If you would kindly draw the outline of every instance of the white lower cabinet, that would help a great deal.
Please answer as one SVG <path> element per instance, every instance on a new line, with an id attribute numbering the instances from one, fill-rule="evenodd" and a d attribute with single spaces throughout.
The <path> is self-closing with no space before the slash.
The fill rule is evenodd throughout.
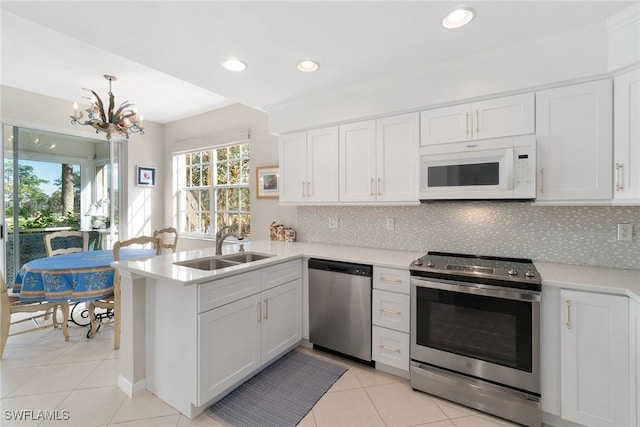
<path id="1" fill-rule="evenodd" d="M 636 426 L 640 421 L 640 303 L 630 300 L 629 308 L 630 326 L 630 331 L 629 340 L 631 352 L 631 373 L 630 377 L 634 383 L 631 392 L 631 412 L 630 416 L 632 420 L 635 418 Z"/>
<path id="2" fill-rule="evenodd" d="M 560 293 L 561 298 L 560 313 L 561 325 L 560 340 L 561 418 L 588 426 L 628 426 L 635 425 L 635 402 L 631 401 L 632 391 L 635 391 L 635 379 L 630 377 L 630 364 L 633 354 L 630 349 L 629 318 L 629 299 L 625 296 L 609 295 L 563 289 Z"/>
<path id="3" fill-rule="evenodd" d="M 390 329 L 402 332 L 409 333 L 410 315 L 409 311 L 410 303 L 410 299 L 409 295 L 400 294 L 378 290 L 374 290 L 373 295 L 373 305 L 372 320 L 373 324 Z"/>
<path id="4" fill-rule="evenodd" d="M 269 362 L 300 341 L 302 320 L 301 305 L 302 283 L 301 278 L 276 287 L 262 293 L 262 298 L 260 310 L 262 315 L 261 326 L 261 360 L 262 364 Z"/>
<path id="5" fill-rule="evenodd" d="M 372 358 L 376 363 L 379 369 L 381 364 L 401 370 L 408 375 L 409 365 L 410 321 L 409 270 L 374 267 L 373 276 L 372 313 Z"/>
<path id="6" fill-rule="evenodd" d="M 198 405 L 204 404 L 208 401 L 257 369 L 261 363 L 261 325 L 258 318 L 258 308 L 261 298 L 259 294 L 241 300 L 198 315 L 199 344 L 198 383 Z"/>
<path id="7" fill-rule="evenodd" d="M 195 285 L 181 286 L 169 283 L 151 287 L 147 285 L 148 299 L 146 316 L 147 327 L 146 348 L 147 357 L 146 376 L 148 390 L 190 418 L 198 416 L 208 405 L 221 398 L 272 361 L 297 345 L 301 341 L 302 323 L 302 261 L 297 259 Z M 163 310 L 153 310 L 154 303 Z"/>
<path id="8" fill-rule="evenodd" d="M 409 334 L 388 329 L 376 326 L 373 326 L 372 333 L 372 339 L 373 347 L 372 355 L 373 360 L 408 372 L 409 366 Z"/>
<path id="9" fill-rule="evenodd" d="M 202 405 L 252 373 L 261 366 L 269 362 L 299 342 L 301 338 L 301 278 L 258 294 L 198 315 L 199 343 L 199 380 L 198 405 Z"/>

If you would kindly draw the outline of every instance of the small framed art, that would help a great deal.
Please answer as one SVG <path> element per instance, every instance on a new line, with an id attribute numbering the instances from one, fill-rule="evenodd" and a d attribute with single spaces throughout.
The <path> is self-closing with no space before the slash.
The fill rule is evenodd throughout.
<path id="1" fill-rule="evenodd" d="M 155 186 L 156 182 L 156 169 L 153 167 L 137 166 L 137 182 L 136 180 L 138 186 Z"/>
<path id="2" fill-rule="evenodd" d="M 256 167 L 256 177 L 257 189 L 256 198 L 278 198 L 279 194 L 279 170 L 278 165 L 274 166 Z"/>

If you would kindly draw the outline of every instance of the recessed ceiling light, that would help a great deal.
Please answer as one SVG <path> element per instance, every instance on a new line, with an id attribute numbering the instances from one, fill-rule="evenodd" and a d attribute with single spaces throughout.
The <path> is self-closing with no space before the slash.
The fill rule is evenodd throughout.
<path id="1" fill-rule="evenodd" d="M 297 69 L 302 72 L 312 72 L 316 71 L 320 67 L 318 63 L 312 60 L 302 60 L 297 63 Z"/>
<path id="2" fill-rule="evenodd" d="M 472 8 L 459 8 L 452 11 L 445 16 L 442 22 L 443 27 L 450 29 L 458 28 L 463 26 L 467 24 L 474 18 L 475 12 Z"/>
<path id="3" fill-rule="evenodd" d="M 247 68 L 247 64 L 240 60 L 235 58 L 230 58 L 228 59 L 227 59 L 222 62 L 222 66 L 226 69 L 232 71 L 243 71 Z"/>

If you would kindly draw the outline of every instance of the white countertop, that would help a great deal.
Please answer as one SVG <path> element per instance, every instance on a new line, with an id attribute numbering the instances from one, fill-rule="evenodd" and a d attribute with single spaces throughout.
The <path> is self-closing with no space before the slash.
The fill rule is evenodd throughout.
<path id="1" fill-rule="evenodd" d="M 623 269 L 594 267 L 542 262 L 534 262 L 534 263 L 542 278 L 543 282 L 543 291 L 545 286 L 551 286 L 570 289 L 613 294 L 626 295 L 640 303 L 640 271 Z"/>
<path id="2" fill-rule="evenodd" d="M 270 258 L 210 271 L 205 271 L 174 264 L 179 262 L 215 256 L 215 247 L 163 255 L 144 260 L 121 261 L 111 264 L 121 269 L 132 272 L 143 276 L 174 281 L 187 285 L 206 282 L 261 267 L 271 264 L 301 257 L 311 257 L 348 262 L 368 264 L 382 267 L 401 268 L 407 269 L 412 261 L 424 255 L 424 252 L 416 252 L 344 246 L 301 242 L 278 242 L 265 240 L 244 243 L 245 252 L 254 252 L 276 255 Z M 223 255 L 234 253 L 238 253 L 239 245 L 223 245 Z"/>
<path id="3" fill-rule="evenodd" d="M 412 261 L 424 255 L 424 252 L 416 252 L 357 247 L 301 242 L 279 242 L 264 240 L 244 243 L 245 252 L 255 252 L 275 255 L 270 258 L 211 271 L 205 271 L 173 264 L 179 262 L 215 256 L 215 247 L 163 255 L 145 260 L 122 261 L 112 264 L 122 269 L 144 276 L 173 281 L 186 285 L 206 282 L 268 265 L 301 257 L 314 257 L 339 261 L 369 264 L 381 267 L 401 268 L 407 269 Z M 640 303 L 640 271 L 610 268 L 604 268 L 540 262 L 534 264 L 542 276 L 543 286 L 552 286 L 570 289 L 604 293 L 626 295 Z M 223 255 L 238 252 L 239 245 L 223 245 Z"/>

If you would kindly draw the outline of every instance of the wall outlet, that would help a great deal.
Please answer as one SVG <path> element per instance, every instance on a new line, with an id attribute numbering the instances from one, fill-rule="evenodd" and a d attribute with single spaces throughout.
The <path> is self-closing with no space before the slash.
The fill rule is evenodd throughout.
<path id="1" fill-rule="evenodd" d="M 617 240 L 620 241 L 631 241 L 632 239 L 633 228 L 632 224 L 626 223 L 622 223 L 617 225 Z"/>
<path id="2" fill-rule="evenodd" d="M 389 230 L 394 230 L 395 228 L 395 222 L 393 218 L 387 218 L 386 221 L 386 229 Z"/>
<path id="3" fill-rule="evenodd" d="M 339 218 L 335 217 L 330 217 L 328 227 L 331 229 L 338 229 L 339 227 Z"/>

